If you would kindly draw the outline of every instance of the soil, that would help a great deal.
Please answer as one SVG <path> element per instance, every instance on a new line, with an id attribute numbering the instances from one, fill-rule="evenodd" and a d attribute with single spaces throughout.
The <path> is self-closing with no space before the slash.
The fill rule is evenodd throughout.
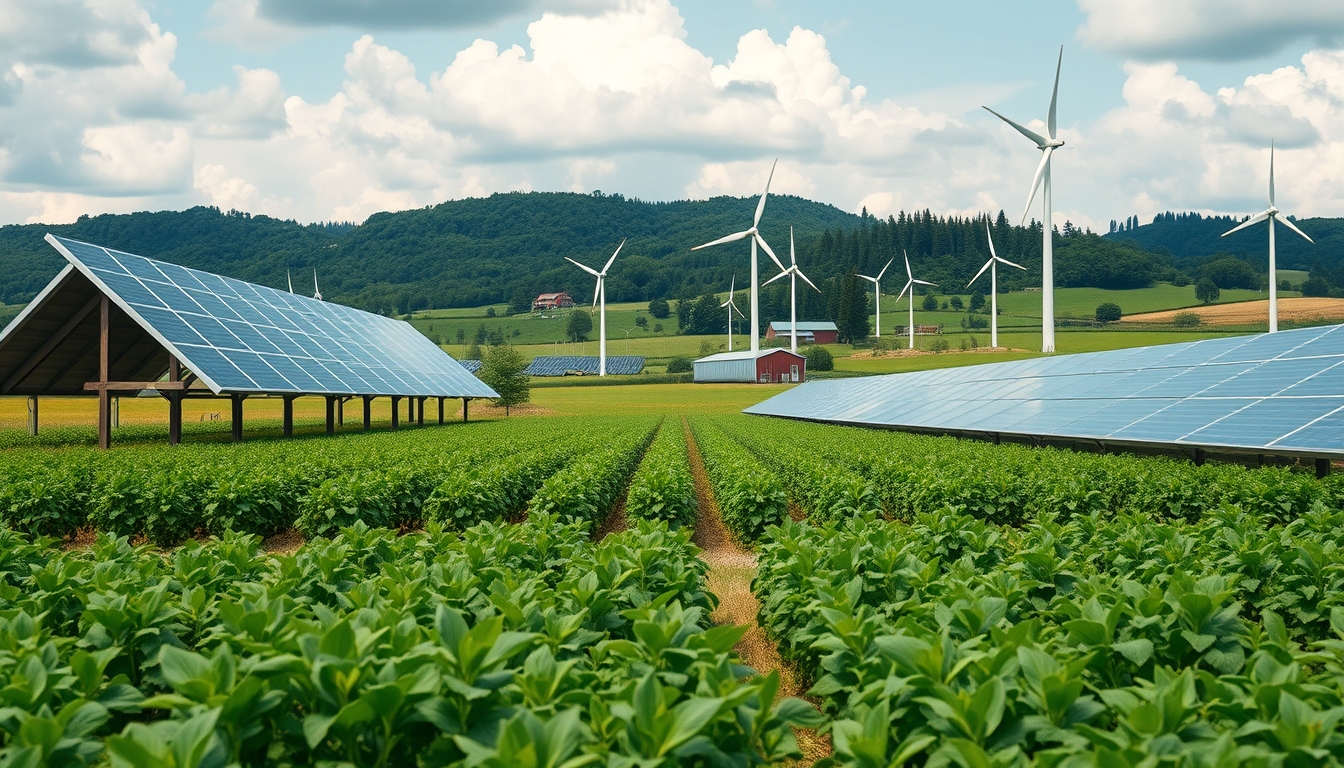
<path id="1" fill-rule="evenodd" d="M 626 512 L 626 498 L 628 491 L 628 485 L 607 516 L 600 525 L 594 527 L 591 536 L 593 540 L 599 542 L 607 536 L 613 533 L 618 533 L 625 530 L 628 525 L 628 518 Z"/>
<path id="2" fill-rule="evenodd" d="M 270 554 L 292 556 L 300 549 L 304 542 L 302 534 L 294 528 L 265 538 L 262 543 L 262 550 Z"/>
<path id="3" fill-rule="evenodd" d="M 95 544 L 97 537 L 97 531 L 89 527 L 85 527 L 76 530 L 64 538 L 61 543 L 62 549 L 67 551 L 76 550 L 84 550 L 91 547 Z"/>
<path id="4" fill-rule="evenodd" d="M 496 406 L 488 400 L 475 400 L 470 404 L 468 414 L 469 421 L 479 418 L 504 418 L 506 409 L 501 406 Z M 520 405 L 512 406 L 508 409 L 508 417 L 554 416 L 555 412 L 543 406 L 528 403 Z M 460 406 L 455 415 L 457 419 L 461 418 Z M 445 413 L 445 420 L 450 421 L 454 418 Z M 430 423 L 427 417 L 426 424 Z"/>
<path id="5" fill-rule="evenodd" d="M 700 556 L 708 565 L 707 585 L 720 601 L 711 618 L 717 625 L 739 625 L 749 627 L 735 647 L 743 663 L 764 674 L 777 669 L 780 675 L 780 686 L 777 698 L 796 697 L 804 698 L 803 682 L 794 668 L 780 657 L 777 646 L 757 623 L 760 603 L 752 591 L 752 583 L 758 569 L 755 555 L 735 541 L 724 524 L 709 485 L 703 462 L 688 425 L 682 419 L 697 496 L 698 510 L 692 541 L 702 549 Z M 799 764 L 809 766 L 831 754 L 830 739 L 811 730 L 795 728 L 795 735 L 805 758 Z"/>
<path id="6" fill-rule="evenodd" d="M 1172 323 L 1177 312 L 1190 312 L 1199 316 L 1202 325 L 1246 325 L 1268 322 L 1268 299 L 1256 301 L 1240 302 L 1193 307 L 1184 309 L 1128 315 L 1122 317 L 1120 322 L 1147 323 Z M 1278 315 L 1280 321 L 1296 321 L 1300 322 L 1320 320 L 1337 321 L 1344 320 L 1344 299 L 1305 297 L 1291 297 L 1278 299 Z"/>

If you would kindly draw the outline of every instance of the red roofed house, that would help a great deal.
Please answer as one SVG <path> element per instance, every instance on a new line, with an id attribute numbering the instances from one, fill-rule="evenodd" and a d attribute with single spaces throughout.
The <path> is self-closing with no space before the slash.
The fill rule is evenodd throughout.
<path id="1" fill-rule="evenodd" d="M 572 307 L 576 304 L 567 292 L 559 292 L 557 293 L 544 293 L 539 295 L 532 303 L 532 307 L 533 311 Z"/>

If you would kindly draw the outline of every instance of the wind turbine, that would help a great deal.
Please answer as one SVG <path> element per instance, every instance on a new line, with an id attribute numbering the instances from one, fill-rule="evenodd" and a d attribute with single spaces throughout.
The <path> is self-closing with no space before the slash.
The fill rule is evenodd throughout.
<path id="1" fill-rule="evenodd" d="M 292 277 L 290 270 L 287 269 L 287 278 L 289 290 L 290 293 L 293 294 L 293 290 Z"/>
<path id="2" fill-rule="evenodd" d="M 914 316 L 913 312 L 914 298 L 914 285 L 919 285 L 936 286 L 936 284 L 914 278 L 908 261 L 908 254 L 904 254 L 905 265 L 907 272 L 908 280 L 897 299 L 898 302 L 909 291 L 910 295 L 909 316 L 909 323 L 907 330 L 909 337 L 909 348 L 914 350 Z"/>
<path id="3" fill-rule="evenodd" d="M 735 311 L 739 317 L 745 317 L 736 306 L 734 302 L 735 288 L 735 274 L 730 285 L 730 291 L 727 300 L 719 306 L 722 308 L 728 308 L 728 351 L 732 351 L 733 347 L 733 330 L 732 328 L 733 314 Z"/>
<path id="4" fill-rule="evenodd" d="M 624 238 L 618 247 L 600 272 L 582 264 L 569 257 L 564 258 L 597 278 L 594 297 L 594 306 L 598 306 L 600 301 L 599 320 L 599 376 L 606 376 L 606 334 L 605 311 L 605 278 L 608 271 L 625 242 Z"/>
<path id="5" fill-rule="evenodd" d="M 318 282 L 316 269 L 314 267 L 314 284 L 315 292 L 313 298 L 322 302 L 323 298 L 318 287 Z"/>
<path id="6" fill-rule="evenodd" d="M 989 108 L 984 108 L 1011 126 L 1036 144 L 1043 154 L 1035 174 L 1022 220 L 1024 225 L 1038 189 L 1042 190 L 1043 204 L 1042 287 L 1043 336 L 1042 341 L 1042 351 L 1048 353 L 1055 352 L 1052 235 L 1051 157 L 1054 150 L 1064 145 L 1064 141 L 1057 138 L 1056 123 L 1057 96 L 1063 48 L 1061 46 L 1046 124 L 1047 134 L 1043 136 L 1019 124 Z"/>
<path id="7" fill-rule="evenodd" d="M 758 288 L 759 280 L 757 250 L 758 243 L 782 271 L 786 269 L 759 233 L 758 226 L 764 211 L 770 185 L 777 162 L 776 160 L 771 169 L 766 186 L 759 200 L 755 213 L 752 226 L 747 230 L 723 237 L 691 249 L 695 251 L 717 245 L 749 238 L 751 239 L 750 308 L 750 329 L 751 333 L 750 348 L 753 352 L 759 351 L 759 311 Z"/>
<path id="8" fill-rule="evenodd" d="M 779 274 L 767 281 L 766 285 L 787 275 L 790 275 L 791 321 L 791 351 L 797 354 L 796 288 L 796 279 L 800 277 L 820 293 L 820 289 L 802 273 L 797 264 L 794 243 L 793 230 L 790 226 L 790 249 L 791 265 Z"/>
<path id="9" fill-rule="evenodd" d="M 1271 143 L 1271 150 L 1269 180 L 1269 207 L 1264 211 L 1223 234 L 1223 237 L 1261 222 L 1269 221 L 1269 332 L 1274 333 L 1278 331 L 1275 231 L 1274 223 L 1278 221 L 1308 241 L 1314 244 L 1313 240 L 1292 223 L 1275 205 L 1275 192 L 1273 154 L 1274 149 Z"/>
<path id="10" fill-rule="evenodd" d="M 880 339 L 880 281 L 886 270 L 894 260 L 893 257 L 883 268 L 876 277 L 869 276 L 861 274 L 857 276 L 873 283 L 875 292 L 875 337 Z"/>
<path id="11" fill-rule="evenodd" d="M 987 236 L 991 255 L 989 259 L 967 285 L 967 289 L 989 268 L 991 275 L 991 347 L 995 348 L 999 347 L 997 337 L 997 264 L 1002 263 L 1025 271 L 1025 267 L 996 256 L 988 221 L 986 221 Z"/>

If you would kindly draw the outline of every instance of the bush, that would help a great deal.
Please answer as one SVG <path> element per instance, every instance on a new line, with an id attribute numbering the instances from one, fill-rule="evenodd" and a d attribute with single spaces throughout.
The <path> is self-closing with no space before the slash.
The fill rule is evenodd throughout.
<path id="1" fill-rule="evenodd" d="M 666 373 L 684 373 L 693 372 L 693 363 L 691 359 L 687 357 L 679 356 L 671 359 L 667 366 Z"/>
<path id="2" fill-rule="evenodd" d="M 922 303 L 922 308 L 926 311 L 936 311 L 939 306 L 937 298 L 934 295 L 930 294 L 926 295 Z"/>
<path id="3" fill-rule="evenodd" d="M 1217 301 L 1220 296 L 1220 288 L 1208 277 L 1202 279 L 1196 284 L 1195 293 L 1196 298 L 1206 304 Z"/>
<path id="4" fill-rule="evenodd" d="M 986 296 L 977 289 L 977 291 L 970 296 L 969 307 L 970 311 L 974 312 L 983 308 L 986 304 Z"/>
<path id="5" fill-rule="evenodd" d="M 1328 297 L 1330 294 L 1330 285 L 1325 279 L 1318 275 L 1310 278 L 1303 283 L 1301 287 L 1301 292 L 1303 296 L 1310 297 Z"/>
<path id="6" fill-rule="evenodd" d="M 833 357 L 830 352 L 823 347 L 817 346 L 813 346 L 804 351 L 804 355 L 806 359 L 806 371 L 830 371 L 834 369 Z"/>
<path id="7" fill-rule="evenodd" d="M 1189 277 L 1182 274 L 1178 274 L 1171 281 L 1172 285 L 1176 287 L 1185 287 L 1190 285 L 1191 281 Z"/>
<path id="8" fill-rule="evenodd" d="M 1188 328 L 1200 326 L 1201 321 L 1199 315 L 1190 311 L 1176 312 L 1173 321 L 1173 325 L 1177 327 Z"/>
<path id="9" fill-rule="evenodd" d="M 964 307 L 964 303 L 960 296 L 952 296 L 949 301 L 950 305 L 954 310 L 961 311 Z"/>
<path id="10" fill-rule="evenodd" d="M 670 315 L 670 309 L 666 300 L 661 298 L 657 298 L 650 301 L 648 306 L 648 310 L 651 315 L 658 319 L 667 319 Z"/>
<path id="11" fill-rule="evenodd" d="M 1112 302 L 1105 302 L 1097 307 L 1095 313 L 1096 320 L 1099 322 L 1112 322 L 1119 321 L 1123 315 L 1120 306 Z"/>

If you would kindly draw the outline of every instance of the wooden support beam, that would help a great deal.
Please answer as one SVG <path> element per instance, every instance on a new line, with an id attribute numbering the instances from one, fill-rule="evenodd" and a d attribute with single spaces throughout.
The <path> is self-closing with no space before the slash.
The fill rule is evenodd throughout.
<path id="1" fill-rule="evenodd" d="M 169 406 L 169 445 L 177 445 L 181 442 L 182 420 L 182 399 L 181 392 L 172 392 L 167 395 Z M 181 366 L 175 355 L 170 354 L 168 360 L 168 382 L 177 383 L 181 381 Z"/>
<path id="2" fill-rule="evenodd" d="M 111 409 L 111 429 L 118 429 L 120 425 L 119 420 L 119 410 L 120 396 L 112 396 L 110 405 Z"/>
<path id="3" fill-rule="evenodd" d="M 463 398 L 463 421 L 464 423 L 468 422 L 468 408 L 469 398 Z"/>
<path id="4" fill-rule="evenodd" d="M 283 396 L 283 427 L 282 429 L 284 437 L 293 437 L 293 406 L 294 396 Z"/>
<path id="5" fill-rule="evenodd" d="M 110 302 L 106 294 L 100 294 L 99 369 L 99 383 L 103 385 L 98 390 L 99 405 L 98 420 L 98 448 L 105 450 L 110 448 L 111 429 L 110 418 L 110 399 L 107 387 L 109 368 L 110 330 Z"/>
<path id="6" fill-rule="evenodd" d="M 1196 448 L 1194 451 L 1194 455 L 1193 459 L 1196 466 L 1202 466 L 1206 463 L 1207 457 L 1206 451 L 1201 448 Z"/>
<path id="7" fill-rule="evenodd" d="M 35 368 L 42 363 L 59 344 L 66 339 L 73 330 L 96 308 L 100 306 L 101 301 L 105 301 L 106 297 L 100 294 L 93 297 L 73 315 L 37 350 L 23 363 L 15 373 L 0 386 L 0 393 L 7 393 L 20 382 Z"/>
<path id="8" fill-rule="evenodd" d="M 444 425 L 445 405 L 445 397 L 438 397 L 438 425 Z"/>
<path id="9" fill-rule="evenodd" d="M 395 396 L 391 398 L 392 409 L 391 407 L 391 425 L 393 430 L 399 429 L 399 404 L 400 398 Z"/>
<path id="10" fill-rule="evenodd" d="M 338 397 L 336 401 L 336 422 L 338 427 L 344 427 L 344 404 L 348 398 L 342 397 Z"/>
<path id="11" fill-rule="evenodd" d="M 38 397 L 36 395 L 28 397 L 28 431 L 31 436 L 36 436 L 38 433 Z"/>
<path id="12" fill-rule="evenodd" d="M 371 429 L 371 403 L 373 399 L 373 396 L 365 395 L 363 398 L 363 430 L 366 432 Z"/>
<path id="13" fill-rule="evenodd" d="M 146 381 L 134 382 L 101 380 L 92 382 L 86 382 L 83 386 L 84 391 L 118 391 L 123 392 L 128 391 L 157 390 L 167 392 L 180 392 L 186 389 L 185 382 Z"/>
<path id="14" fill-rule="evenodd" d="M 243 405 L 244 395 L 235 394 L 231 396 L 231 428 L 233 441 L 238 442 L 242 441 L 243 423 Z"/>
<path id="15" fill-rule="evenodd" d="M 331 436 L 335 431 L 335 405 L 336 397 L 329 395 L 325 396 L 326 410 L 326 433 Z"/>
<path id="16" fill-rule="evenodd" d="M 424 426 L 424 405 L 426 398 L 424 397 L 418 398 L 417 413 L 417 426 Z"/>
<path id="17" fill-rule="evenodd" d="M 1319 458 L 1315 460 L 1316 477 L 1319 479 L 1324 479 L 1331 473 L 1331 463 L 1329 459 Z"/>

